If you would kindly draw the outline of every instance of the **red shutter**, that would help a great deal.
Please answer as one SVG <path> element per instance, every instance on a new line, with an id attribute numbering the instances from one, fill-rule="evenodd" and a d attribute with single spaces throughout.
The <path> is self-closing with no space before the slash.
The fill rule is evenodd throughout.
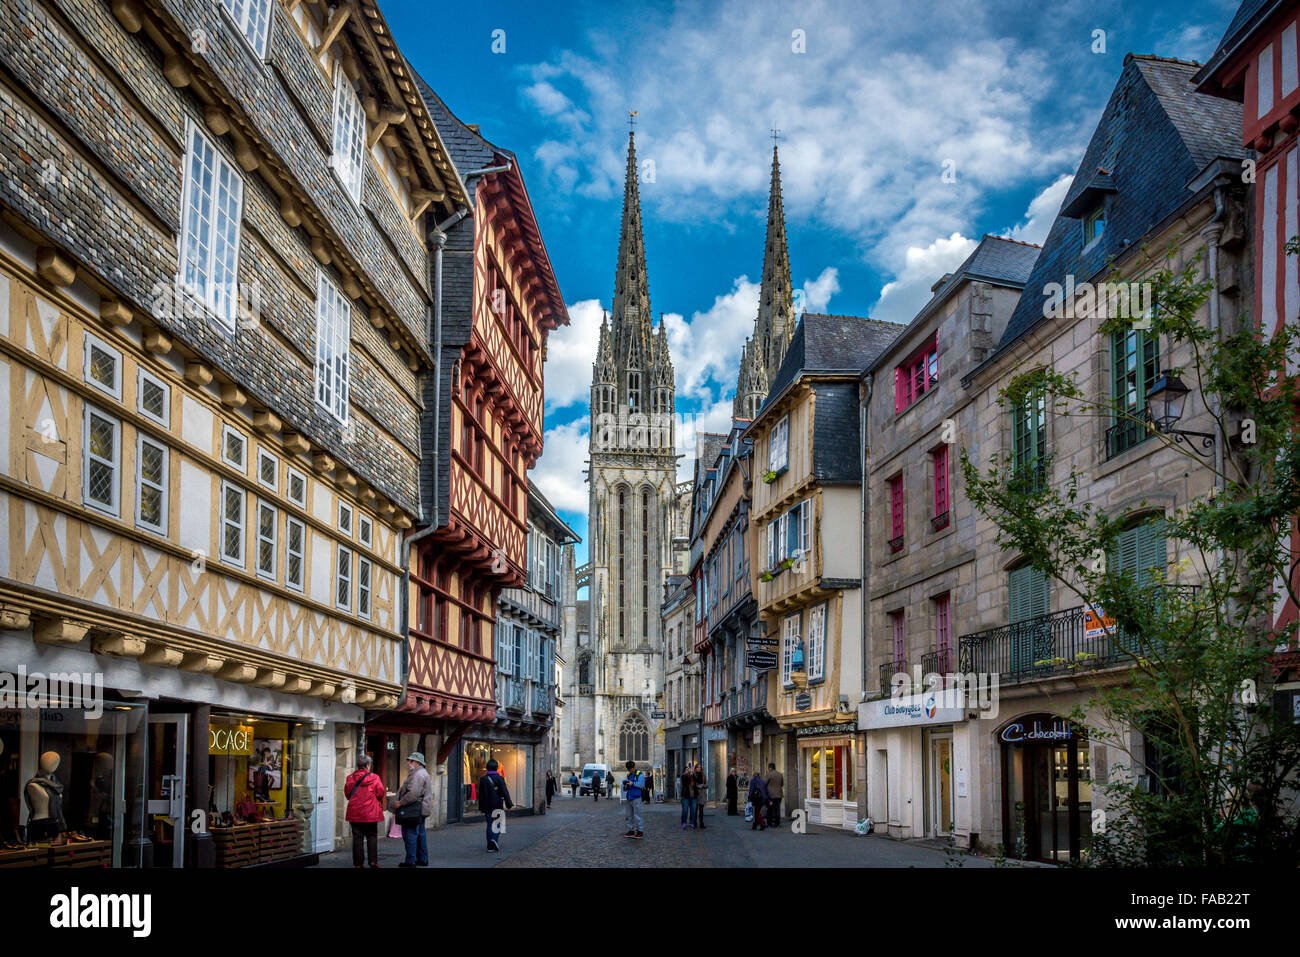
<path id="1" fill-rule="evenodd" d="M 936 516 L 946 513 L 949 509 L 948 482 L 948 449 L 946 444 L 933 454 L 934 482 L 934 507 Z"/>
<path id="2" fill-rule="evenodd" d="M 901 668 L 906 659 L 906 642 L 903 610 L 891 614 L 893 629 L 893 654 L 896 667 Z"/>
<path id="3" fill-rule="evenodd" d="M 906 407 L 907 403 L 905 393 L 905 384 L 906 378 L 902 367 L 895 367 L 895 412 L 900 412 Z"/>
<path id="4" fill-rule="evenodd" d="M 949 596 L 945 594 L 935 599 L 936 609 L 936 624 L 937 628 L 936 641 L 939 664 L 939 669 L 946 672 L 950 667 L 950 635 L 949 612 Z"/>
<path id="5" fill-rule="evenodd" d="M 904 534 L 904 502 L 902 476 L 890 480 L 891 496 L 892 537 L 897 538 Z"/>

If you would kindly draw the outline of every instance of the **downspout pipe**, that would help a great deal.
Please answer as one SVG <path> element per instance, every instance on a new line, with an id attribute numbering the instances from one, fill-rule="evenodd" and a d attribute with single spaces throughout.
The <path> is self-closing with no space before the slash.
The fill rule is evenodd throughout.
<path id="1" fill-rule="evenodd" d="M 422 505 L 420 519 L 427 523 L 415 533 L 403 536 L 400 560 L 402 571 L 399 624 L 403 640 L 401 668 L 402 676 L 402 692 L 393 710 L 400 708 L 407 700 L 409 689 L 410 648 L 409 629 L 409 607 L 410 557 L 413 545 L 439 528 L 436 487 L 439 458 L 435 427 L 435 442 L 429 453 L 432 459 L 432 473 L 435 478 L 435 492 L 430 514 L 425 515 Z M 434 373 L 433 415 L 439 415 L 442 368 L 442 335 L 443 253 L 445 248 L 447 230 L 469 215 L 468 208 L 461 207 L 451 216 L 433 229 L 430 236 L 435 245 L 435 256 L 433 302 L 429 310 L 428 340 L 433 343 Z"/>
<path id="2" fill-rule="evenodd" d="M 870 671 L 869 660 L 870 645 L 868 627 L 869 584 L 870 528 L 870 483 L 868 475 L 868 430 L 870 402 L 873 394 L 874 374 L 867 370 L 862 376 L 862 397 L 860 411 L 861 510 L 862 534 L 860 539 L 861 555 L 861 591 L 860 628 L 862 687 L 860 701 L 865 701 L 870 693 L 869 675 Z"/>

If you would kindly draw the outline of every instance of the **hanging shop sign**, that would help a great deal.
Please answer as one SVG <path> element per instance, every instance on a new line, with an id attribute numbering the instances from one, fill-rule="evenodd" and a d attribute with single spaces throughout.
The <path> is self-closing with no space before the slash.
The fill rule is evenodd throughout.
<path id="1" fill-rule="evenodd" d="M 760 671 L 764 671 L 774 669 L 777 664 L 776 655 L 771 652 L 751 650 L 747 652 L 746 661 L 748 667 Z"/>
<path id="2" fill-rule="evenodd" d="M 811 709 L 812 703 L 812 696 L 807 692 L 800 692 L 794 696 L 794 704 L 796 712 L 805 712 Z"/>

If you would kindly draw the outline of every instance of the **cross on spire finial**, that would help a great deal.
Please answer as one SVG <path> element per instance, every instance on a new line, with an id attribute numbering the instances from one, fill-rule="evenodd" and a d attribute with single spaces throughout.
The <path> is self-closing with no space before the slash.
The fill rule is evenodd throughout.
<path id="1" fill-rule="evenodd" d="M 634 131 L 635 127 L 635 119 L 639 111 L 631 110 L 628 115 L 629 115 L 629 129 Z"/>
<path id="2" fill-rule="evenodd" d="M 775 127 L 770 130 L 770 134 L 775 148 L 778 142 L 782 137 L 781 131 Z"/>

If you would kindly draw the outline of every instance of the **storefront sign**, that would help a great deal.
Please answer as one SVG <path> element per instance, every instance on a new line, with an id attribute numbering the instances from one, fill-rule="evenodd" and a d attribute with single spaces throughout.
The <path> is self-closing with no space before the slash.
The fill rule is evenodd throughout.
<path id="1" fill-rule="evenodd" d="M 209 723 L 209 755 L 252 755 L 254 746 L 254 727 L 235 723 Z"/>
<path id="2" fill-rule="evenodd" d="M 765 671 L 775 668 L 777 663 L 776 655 L 772 652 L 748 650 L 746 658 L 747 666 L 758 671 Z"/>
<path id="3" fill-rule="evenodd" d="M 794 707 L 797 712 L 805 712 L 811 709 L 812 701 L 811 695 L 806 692 L 800 692 L 794 696 Z"/>
<path id="4" fill-rule="evenodd" d="M 664 720 L 666 717 L 666 713 L 663 711 L 652 711 L 650 716 L 654 720 Z"/>
<path id="5" fill-rule="evenodd" d="M 862 706 L 860 716 L 864 729 L 869 730 L 894 727 L 947 724 L 965 720 L 964 696 L 959 689 L 935 690 L 921 694 L 891 697 L 868 703 Z"/>
<path id="6" fill-rule="evenodd" d="M 1066 719 L 1049 716 L 1035 716 L 1017 720 L 1007 725 L 1001 732 L 999 736 L 1003 742 L 1015 744 L 1020 743 L 1042 741 L 1066 741 L 1075 739 L 1074 729 Z"/>
<path id="7" fill-rule="evenodd" d="M 829 724 L 797 728 L 795 732 L 797 737 L 803 737 L 852 734 L 858 730 L 858 725 L 855 721 L 836 724 Z"/>
<path id="8" fill-rule="evenodd" d="M 751 637 L 747 639 L 747 646 L 751 649 L 761 649 L 774 648 L 777 642 L 763 638 Z"/>

